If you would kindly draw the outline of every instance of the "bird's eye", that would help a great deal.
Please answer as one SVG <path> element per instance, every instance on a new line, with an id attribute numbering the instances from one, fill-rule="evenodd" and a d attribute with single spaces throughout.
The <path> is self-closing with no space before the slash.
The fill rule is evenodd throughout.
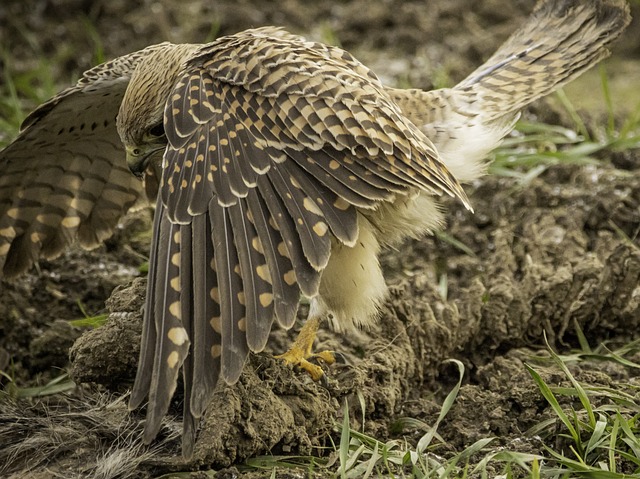
<path id="1" fill-rule="evenodd" d="M 140 156 L 142 154 L 142 150 L 139 148 L 135 148 L 131 150 L 131 154 L 134 156 Z"/>
<path id="2" fill-rule="evenodd" d="M 165 135 L 164 127 L 162 122 L 161 122 L 149 129 L 149 134 L 154 137 L 161 137 Z"/>

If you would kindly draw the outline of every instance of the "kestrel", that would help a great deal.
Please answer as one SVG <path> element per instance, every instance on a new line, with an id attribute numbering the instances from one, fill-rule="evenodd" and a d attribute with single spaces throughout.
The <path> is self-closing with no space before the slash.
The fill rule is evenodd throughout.
<path id="1" fill-rule="evenodd" d="M 607 46 L 629 23 L 628 7 L 621 0 L 546 0 L 539 4 L 526 24 L 514 33 L 490 59 L 455 87 L 431 91 L 393 89 L 384 85 L 375 74 L 343 49 L 312 42 L 273 27 L 251 29 L 201 45 L 161 43 L 87 70 L 79 82 L 36 109 L 24 122 L 18 138 L 0 153 L 0 270 L 9 279 L 28 269 L 39 257 L 54 258 L 76 238 L 83 247 L 93 248 L 112 233 L 120 217 L 145 197 L 139 178 L 143 177 L 147 196 L 156 202 L 140 360 L 129 406 L 136 408 L 148 398 L 145 441 L 155 438 L 182 371 L 184 386 L 183 454 L 192 455 L 197 420 L 203 413 L 220 378 L 229 384 L 237 381 L 249 352 L 263 351 L 274 319 L 287 329 L 293 325 L 301 293 L 311 299 L 310 318 L 286 359 L 306 364 L 314 376 L 320 373 L 306 362 L 319 320 L 326 317 L 343 330 L 370 323 L 387 291 L 377 257 L 381 248 L 440 228 L 444 217 L 436 198 L 444 193 L 471 207 L 461 185 L 479 177 L 486 170 L 486 157 L 512 129 L 523 106 L 565 84 L 608 55 Z"/>

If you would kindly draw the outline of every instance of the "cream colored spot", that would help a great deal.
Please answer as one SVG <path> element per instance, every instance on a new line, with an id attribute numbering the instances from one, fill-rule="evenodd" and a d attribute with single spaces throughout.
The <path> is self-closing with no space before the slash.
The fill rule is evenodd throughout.
<path id="1" fill-rule="evenodd" d="M 211 355 L 213 359 L 220 357 L 221 355 L 222 350 L 221 345 L 216 344 L 211 347 Z"/>
<path id="2" fill-rule="evenodd" d="M 213 300 L 217 303 L 220 303 L 219 292 L 218 288 L 216 287 L 210 289 L 210 296 L 212 300 Z"/>
<path id="3" fill-rule="evenodd" d="M 180 302 L 178 301 L 174 301 L 169 307 L 169 312 L 175 317 L 179 319 L 181 319 L 181 313 Z"/>
<path id="4" fill-rule="evenodd" d="M 0 230 L 0 237 L 7 238 L 11 238 L 15 237 L 16 233 L 16 231 L 14 227 L 10 226 Z"/>
<path id="5" fill-rule="evenodd" d="M 271 284 L 272 280 L 271 279 L 270 271 L 266 264 L 264 264 L 256 267 L 256 272 L 259 277 L 263 280 Z"/>
<path id="6" fill-rule="evenodd" d="M 272 304 L 273 300 L 273 295 L 270 293 L 263 293 L 259 295 L 259 300 L 261 304 L 263 307 L 267 307 Z"/>
<path id="7" fill-rule="evenodd" d="M 181 346 L 188 341 L 188 337 L 187 333 L 185 329 L 181 327 L 174 327 L 169 329 L 167 335 L 170 341 L 177 346 Z"/>
<path id="8" fill-rule="evenodd" d="M 339 168 L 340 168 L 340 164 L 335 160 L 331 160 L 329 164 L 330 169 L 335 170 Z"/>
<path id="9" fill-rule="evenodd" d="M 259 252 L 260 254 L 264 254 L 264 252 L 262 242 L 261 242 L 259 237 L 254 237 L 252 240 L 252 247 L 253 247 L 255 251 Z"/>
<path id="10" fill-rule="evenodd" d="M 43 239 L 43 235 L 42 234 L 37 232 L 33 232 L 30 236 L 30 239 L 32 243 L 39 243 Z"/>
<path id="11" fill-rule="evenodd" d="M 345 200 L 344 199 L 339 197 L 336 200 L 333 204 L 334 207 L 338 209 L 343 211 L 347 210 L 350 206 L 350 204 Z"/>
<path id="12" fill-rule="evenodd" d="M 9 208 L 11 209 L 7 210 L 6 215 L 13 219 L 16 219 L 19 215 L 19 209 L 14 207 L 15 208 Z"/>
<path id="13" fill-rule="evenodd" d="M 180 252 L 172 254 L 171 263 L 175 266 L 179 266 L 180 264 Z"/>
<path id="14" fill-rule="evenodd" d="M 311 198 L 307 197 L 305 197 L 303 201 L 303 205 L 306 210 L 319 216 L 323 216 L 321 211 L 317 205 Z"/>
<path id="15" fill-rule="evenodd" d="M 210 324 L 213 330 L 219 334 L 221 333 L 221 317 L 217 316 L 216 317 L 212 317 L 210 321 Z"/>
<path id="16" fill-rule="evenodd" d="M 175 291 L 180 291 L 180 281 L 179 277 L 173 277 L 170 282 L 171 288 Z"/>
<path id="17" fill-rule="evenodd" d="M 246 332 L 246 318 L 243 317 L 238 321 L 237 326 L 238 330 L 243 331 L 241 332 Z"/>
<path id="18" fill-rule="evenodd" d="M 318 236 L 323 237 L 326 233 L 328 229 L 327 224 L 323 222 L 319 221 L 314 225 L 313 230 Z"/>
<path id="19" fill-rule="evenodd" d="M 173 238 L 174 243 L 179 244 L 180 242 L 180 230 L 178 230 L 174 233 Z"/>
<path id="20" fill-rule="evenodd" d="M 288 250 L 284 242 L 284 241 L 278 244 L 277 248 L 280 255 L 288 258 L 289 257 L 288 252 Z"/>
<path id="21" fill-rule="evenodd" d="M 295 270 L 291 270 L 286 273 L 283 276 L 284 281 L 289 285 L 293 285 L 296 281 Z"/>
<path id="22" fill-rule="evenodd" d="M 170 369 L 174 369 L 177 365 L 179 360 L 179 356 L 178 352 L 174 351 L 172 352 L 171 352 L 167 358 L 167 364 Z"/>
<path id="23" fill-rule="evenodd" d="M 244 306 L 245 304 L 245 295 L 243 291 L 241 291 L 237 293 L 237 298 L 240 304 Z"/>
<path id="24" fill-rule="evenodd" d="M 61 223 L 63 227 L 68 228 L 74 228 L 78 226 L 80 224 L 81 220 L 79 217 L 75 216 L 71 216 L 63 219 Z"/>
<path id="25" fill-rule="evenodd" d="M 11 246 L 12 245 L 7 243 L 7 244 L 0 246 L 0 256 L 5 256 L 9 251 Z"/>

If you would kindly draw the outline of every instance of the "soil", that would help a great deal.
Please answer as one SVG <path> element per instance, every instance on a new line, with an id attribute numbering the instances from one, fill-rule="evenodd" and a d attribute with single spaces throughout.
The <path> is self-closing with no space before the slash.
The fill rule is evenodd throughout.
<path id="1" fill-rule="evenodd" d="M 323 328 L 316 348 L 341 352 L 340 362 L 326 369 L 326 380 L 317 383 L 274 360 L 271 354 L 286 350 L 300 323 L 292 331 L 274 330 L 266 353 L 252 355 L 238 384 L 219 388 L 202 422 L 193 460 L 185 462 L 180 455 L 180 393 L 176 397 L 159 439 L 150 447 L 140 445 L 142 411 L 128 412 L 125 397 L 135 374 L 146 280 L 139 269 L 148 251 L 151 210 L 130 214 L 106 245 L 89 252 L 74 247 L 57 260 L 40 262 L 38 269 L 0 288 L 0 369 L 5 392 L 46 383 L 67 370 L 78 386 L 68 393 L 18 400 L 0 396 L 0 477 L 22 477 L 155 477 L 174 471 L 220 470 L 216 477 L 271 477 L 255 468 L 248 472 L 241 466 L 249 459 L 265 455 L 332 457 L 346 400 L 353 427 L 384 441 L 398 437 L 414 443 L 426 431 L 399 425 L 406 416 L 434 425 L 443 399 L 457 381 L 457 370 L 448 359 L 457 359 L 465 365 L 465 378 L 456 403 L 438 429 L 443 442 L 439 455 L 461 450 L 481 438 L 492 437 L 511 450 L 539 453 L 541 441 L 525 431 L 553 415 L 523 364 L 533 362 L 546 380 L 555 385 L 565 385 L 567 379 L 540 358 L 547 356 L 545 342 L 562 353 L 578 346 L 577 325 L 593 348 L 605 341 L 611 349 L 640 336 L 640 152 L 605 153 L 595 165 L 554 165 L 524 185 L 512 178 L 488 176 L 467 188 L 476 214 L 470 213 L 453 201 L 444 201 L 448 216 L 446 234 L 468 247 L 469 253 L 442 236 L 407 241 L 399 250 L 385 252 L 382 260 L 391 292 L 375 329 L 345 336 Z M 314 2 L 298 0 L 145 2 L 64 0 L 6 2 L 0 7 L 1 43 L 5 48 L 4 68 L 17 73 L 33 70 L 43 57 L 50 58 L 50 73 L 61 88 L 101 56 L 109 58 L 165 40 L 194 43 L 255 26 L 275 24 L 316 39 L 340 44 L 374 69 L 389 84 L 427 89 L 461 79 L 497 47 L 533 7 L 534 0 L 480 0 L 470 12 L 466 0 Z M 571 367 L 578 381 L 621 389 L 640 382 L 638 371 L 608 362 L 584 361 Z M 635 21 L 615 48 L 610 74 L 615 80 L 618 62 L 639 62 L 640 22 Z M 533 104 L 526 115 L 554 122 L 567 121 L 550 100 Z M 67 321 L 83 314 L 110 313 L 105 326 L 91 330 L 75 328 Z M 585 115 L 591 128 L 597 129 L 605 115 L 594 110 Z M 306 477 L 304 471 L 293 469 L 277 477 Z"/>

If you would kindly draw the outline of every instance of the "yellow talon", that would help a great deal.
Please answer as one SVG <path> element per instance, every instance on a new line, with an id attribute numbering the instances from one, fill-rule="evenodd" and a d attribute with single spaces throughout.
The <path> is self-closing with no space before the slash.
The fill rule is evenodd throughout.
<path id="1" fill-rule="evenodd" d="M 302 368 L 309 374 L 314 381 L 318 381 L 324 376 L 324 372 L 321 367 L 310 362 L 308 359 L 315 358 L 319 358 L 328 364 L 332 364 L 336 361 L 334 353 L 330 351 L 324 351 L 317 353 L 312 353 L 312 348 L 321 319 L 320 317 L 314 317 L 307 320 L 300 331 L 296 339 L 288 351 L 280 355 L 274 356 L 278 359 L 282 359 L 285 363 Z"/>

